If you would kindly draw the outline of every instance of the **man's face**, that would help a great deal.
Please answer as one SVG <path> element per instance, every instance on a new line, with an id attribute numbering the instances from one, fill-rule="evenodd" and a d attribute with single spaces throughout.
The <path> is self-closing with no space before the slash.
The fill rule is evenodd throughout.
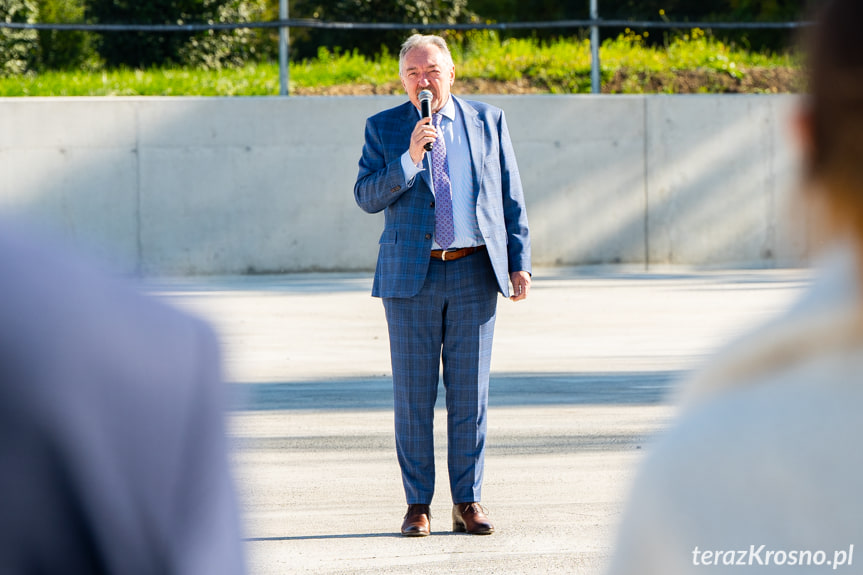
<path id="1" fill-rule="evenodd" d="M 450 96 L 450 90 L 455 78 L 455 70 L 446 57 L 436 45 L 414 47 L 405 55 L 401 79 L 402 83 L 411 102 L 419 109 L 418 93 L 425 89 L 429 90 L 433 96 L 431 104 L 432 112 L 437 112 L 445 105 Z"/>

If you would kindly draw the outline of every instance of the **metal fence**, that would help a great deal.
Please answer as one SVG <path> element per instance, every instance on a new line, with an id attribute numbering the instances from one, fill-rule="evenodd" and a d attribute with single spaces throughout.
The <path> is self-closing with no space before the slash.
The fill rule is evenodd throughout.
<path id="1" fill-rule="evenodd" d="M 810 26 L 815 23 L 806 21 L 764 22 L 710 22 L 615 20 L 599 18 L 598 0 L 590 0 L 590 19 L 526 22 L 476 23 L 400 23 L 334 22 L 311 19 L 289 19 L 287 0 L 280 0 L 280 20 L 236 23 L 141 24 L 81 24 L 0 22 L 0 28 L 15 29 L 105 32 L 196 32 L 212 30 L 263 29 L 279 29 L 280 95 L 289 96 L 289 29 L 296 28 L 354 30 L 457 31 L 477 30 L 572 29 L 589 29 L 591 52 L 591 90 L 596 94 L 601 92 L 599 32 L 601 28 L 672 29 L 727 29 L 738 30 L 777 29 L 792 30 Z"/>

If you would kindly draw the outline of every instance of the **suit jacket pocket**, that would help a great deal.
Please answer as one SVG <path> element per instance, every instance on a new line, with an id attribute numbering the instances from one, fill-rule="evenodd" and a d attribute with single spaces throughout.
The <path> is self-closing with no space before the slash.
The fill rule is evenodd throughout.
<path id="1" fill-rule="evenodd" d="M 379 245 L 393 245 L 397 243 L 397 230 L 393 229 L 384 229 L 382 234 L 379 240 Z"/>

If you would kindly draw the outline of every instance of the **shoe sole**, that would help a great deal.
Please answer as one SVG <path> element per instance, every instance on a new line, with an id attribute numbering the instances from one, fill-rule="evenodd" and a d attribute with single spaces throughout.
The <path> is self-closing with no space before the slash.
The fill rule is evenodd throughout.
<path id="1" fill-rule="evenodd" d="M 477 531 L 469 532 L 464 524 L 454 523 L 453 526 L 453 532 L 458 533 L 466 533 L 472 535 L 489 535 L 495 533 L 493 528 L 486 531 Z"/>

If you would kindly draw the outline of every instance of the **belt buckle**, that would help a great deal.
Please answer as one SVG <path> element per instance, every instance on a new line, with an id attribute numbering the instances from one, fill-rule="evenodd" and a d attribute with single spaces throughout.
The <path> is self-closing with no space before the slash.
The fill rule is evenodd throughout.
<path id="1" fill-rule="evenodd" d="M 441 259 L 442 261 L 446 261 L 446 256 L 447 250 L 443 249 L 441 253 Z"/>

